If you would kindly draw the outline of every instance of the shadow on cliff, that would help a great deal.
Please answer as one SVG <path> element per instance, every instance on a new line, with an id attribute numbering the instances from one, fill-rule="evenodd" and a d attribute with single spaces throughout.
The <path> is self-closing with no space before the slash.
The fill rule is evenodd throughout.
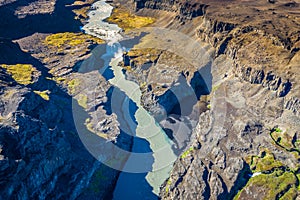
<path id="1" fill-rule="evenodd" d="M 71 4 L 75 1 L 71 0 L 57 0 L 55 6 L 54 12 L 52 13 L 29 15 L 23 18 L 18 18 L 15 14 L 15 12 L 19 7 L 27 5 L 35 0 L 25 1 L 20 0 L 0 7 L 1 18 L 0 19 L 0 37 L 10 39 L 12 40 L 22 38 L 31 35 L 36 32 L 43 33 L 47 33 L 68 32 L 66 31 L 75 32 L 79 32 L 82 24 L 78 21 L 74 20 L 75 15 L 70 8 L 65 7 L 66 4 Z"/>
<path id="2" fill-rule="evenodd" d="M 239 172 L 235 182 L 232 187 L 230 191 L 228 191 L 226 184 L 223 180 L 222 177 L 218 176 L 220 178 L 224 192 L 218 196 L 217 200 L 229 200 L 234 198 L 238 192 L 240 190 L 244 187 L 245 187 L 248 181 L 251 177 L 252 173 L 249 165 L 245 162 L 244 161 L 242 170 Z"/>
<path id="3" fill-rule="evenodd" d="M 5 166 L 4 171 L 2 167 L 0 174 L 5 173 L 0 182 L 1 188 L 1 197 L 8 199 L 21 197 L 26 199 L 26 195 L 32 199 L 39 199 L 41 194 L 55 199 L 62 198 L 71 198 L 80 194 L 81 189 L 87 187 L 89 180 L 90 173 L 101 164 L 89 153 L 78 136 L 77 132 L 78 127 L 85 132 L 87 138 L 96 142 L 100 142 L 105 143 L 106 141 L 87 130 L 85 123 L 85 119 L 89 116 L 77 103 L 77 101 L 70 96 L 52 80 L 48 79 L 52 77 L 47 68 L 41 63 L 29 54 L 22 51 L 18 45 L 8 40 L 0 51 L 1 51 L 0 63 L 15 64 L 25 63 L 34 65 L 42 73 L 37 82 L 26 86 L 18 84 L 11 79 L 7 79 L 14 86 L 20 89 L 27 88 L 28 92 L 22 90 L 24 99 L 22 100 L 13 116 L 15 122 L 19 129 L 0 126 L 0 136 L 2 148 L 6 150 L 2 154 L 8 158 L 2 166 Z M 103 190 L 99 197 L 112 193 L 114 184 L 118 172 L 102 164 L 102 171 L 106 179 L 101 182 Z M 49 100 L 46 100 L 34 92 L 35 90 L 39 91 L 50 90 Z M 74 105 L 80 114 L 80 120 L 74 122 L 73 113 Z M 26 186 L 26 193 L 22 192 Z M 50 191 L 50 195 L 46 193 Z"/>
<path id="4" fill-rule="evenodd" d="M 161 96 L 157 97 L 157 101 L 161 109 L 162 109 L 166 116 L 165 115 L 163 119 L 159 114 L 156 119 L 160 124 L 166 133 L 170 140 L 171 140 L 176 144 L 171 147 L 176 155 L 179 155 L 185 150 L 189 143 L 193 130 L 196 126 L 199 119 L 200 114 L 208 108 L 202 103 L 201 105 L 200 98 L 203 95 L 207 95 L 211 92 L 212 88 L 212 79 L 211 68 L 213 63 L 209 62 L 200 69 L 193 74 L 191 79 L 188 79 L 188 72 L 184 73 L 182 72 L 178 79 L 176 83 L 172 86 Z"/>

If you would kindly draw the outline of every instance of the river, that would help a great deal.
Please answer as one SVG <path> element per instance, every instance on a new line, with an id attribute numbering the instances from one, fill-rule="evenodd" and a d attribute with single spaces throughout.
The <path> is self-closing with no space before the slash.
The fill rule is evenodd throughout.
<path id="1" fill-rule="evenodd" d="M 117 66 L 122 59 L 122 52 L 129 49 L 118 42 L 124 38 L 120 33 L 121 29 L 116 25 L 102 21 L 111 15 L 113 7 L 103 1 L 99 1 L 93 4 L 92 9 L 89 13 L 89 18 L 88 23 L 81 29 L 86 33 L 102 39 L 107 42 L 106 53 L 101 57 L 104 61 L 104 65 L 103 69 L 106 69 L 109 64 L 114 76 L 108 80 L 112 85 L 118 88 L 127 95 L 121 104 L 111 106 L 121 106 L 122 113 L 116 113 L 118 116 L 123 115 L 122 117 L 118 117 L 118 120 L 122 119 L 126 121 L 119 124 L 126 124 L 129 129 L 124 127 L 127 134 L 134 136 L 133 142 L 132 151 L 118 179 L 113 196 L 114 200 L 123 199 L 158 199 L 159 188 L 162 184 L 169 176 L 173 163 L 177 158 L 172 149 L 172 142 L 152 116 L 140 105 L 141 94 L 140 87 L 135 82 L 127 81 L 121 67 Z M 130 110 L 129 101 L 135 102 L 136 107 L 134 113 Z M 135 115 L 133 119 L 130 115 Z"/>

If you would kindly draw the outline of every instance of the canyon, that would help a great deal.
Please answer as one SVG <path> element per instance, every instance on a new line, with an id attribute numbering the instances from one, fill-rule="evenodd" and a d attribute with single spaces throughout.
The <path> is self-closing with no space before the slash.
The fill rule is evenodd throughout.
<path id="1" fill-rule="evenodd" d="M 300 199 L 300 100 L 299 86 L 300 40 L 300 2 L 287 0 L 261 0 L 257 1 L 239 0 L 188 0 L 116 0 L 109 3 L 115 8 L 110 13 L 96 11 L 103 4 L 92 0 L 32 0 L 28 1 L 1 0 L 0 5 L 0 110 L 0 199 L 123 199 L 128 192 L 130 199 L 227 199 Z M 146 171 L 137 173 L 127 172 L 132 153 L 144 155 L 150 152 Z M 162 136 L 157 142 L 149 136 L 155 129 Z M 157 154 L 155 145 L 167 147 L 168 152 Z M 162 174 L 154 167 L 157 163 L 163 166 L 169 165 Z M 112 32 L 104 35 L 105 23 L 110 23 Z M 113 50 L 108 50 L 117 42 L 119 47 Z M 138 127 L 145 127 L 143 131 L 138 132 Z"/>

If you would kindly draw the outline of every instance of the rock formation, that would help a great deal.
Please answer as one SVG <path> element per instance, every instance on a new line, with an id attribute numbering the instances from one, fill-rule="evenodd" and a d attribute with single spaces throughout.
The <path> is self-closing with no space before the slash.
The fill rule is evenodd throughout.
<path id="1" fill-rule="evenodd" d="M 128 35 L 136 35 L 143 31 L 148 32 L 135 47 L 124 53 L 122 66 L 127 79 L 134 81 L 140 85 L 143 106 L 155 117 L 175 145 L 173 149 L 178 156 L 169 177 L 160 188 L 160 198 L 168 199 L 299 199 L 300 165 L 300 95 L 299 91 L 300 31 L 300 2 L 287 0 L 265 1 L 228 0 L 224 1 L 210 0 L 134 0 L 130 1 L 118 0 L 112 4 L 118 8 L 121 4 L 132 11 L 130 15 L 120 8 L 110 20 L 116 23 L 130 23 L 130 20 L 119 20 L 120 15 L 134 18 L 133 12 L 141 16 L 147 16 L 145 23 L 155 22 L 152 26 L 160 29 L 134 30 L 133 25 L 124 26 Z M 125 150 L 130 150 L 132 141 L 121 132 L 116 114 L 109 110 L 110 94 L 114 87 L 97 71 L 104 64 L 100 57 L 105 53 L 103 41 L 80 32 L 79 28 L 87 17 L 86 13 L 94 0 L 74 1 L 70 0 L 56 1 L 33 0 L 29 1 L 0 0 L 0 164 L 0 196 L 5 199 L 111 199 L 119 172 L 101 163 L 88 152 L 77 133 L 82 131 L 87 139 L 98 141 L 108 141 L 116 143 Z M 199 42 L 203 51 L 207 52 L 206 59 L 201 60 L 194 56 L 195 50 L 193 45 Z M 178 124 L 185 128 L 185 134 L 174 132 Z M 87 60 L 100 65 L 83 65 Z M 103 45 L 98 51 L 91 51 L 97 45 Z M 78 115 L 74 116 L 74 107 Z M 125 162 L 124 157 L 120 165 Z"/>

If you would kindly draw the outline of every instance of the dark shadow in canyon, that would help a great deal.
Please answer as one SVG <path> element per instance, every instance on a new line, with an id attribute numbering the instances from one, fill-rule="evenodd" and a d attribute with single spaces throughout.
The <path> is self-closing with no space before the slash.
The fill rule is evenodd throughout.
<path id="1" fill-rule="evenodd" d="M 15 64 L 24 63 L 34 65 L 38 70 L 42 72 L 37 82 L 27 86 L 18 84 L 11 79 L 4 78 L 20 88 L 26 88 L 30 91 L 25 94 L 24 98 L 17 109 L 13 116 L 20 129 L 14 129 L 1 125 L 0 132 L 0 143 L 6 151 L 4 156 L 8 156 L 8 160 L 1 161 L 6 168 L 0 174 L 5 173 L 5 176 L 1 176 L 0 185 L 2 189 L 1 196 L 8 199 L 8 190 L 12 183 L 16 186 L 13 188 L 14 198 L 17 198 L 18 192 L 21 188 L 22 184 L 26 185 L 31 184 L 30 179 L 26 179 L 29 174 L 42 169 L 40 167 L 50 170 L 59 170 L 57 169 L 50 169 L 42 163 L 40 163 L 42 158 L 54 163 L 57 162 L 57 157 L 62 157 L 66 162 L 63 168 L 67 168 L 68 171 L 63 170 L 59 172 L 53 190 L 56 194 L 49 194 L 49 198 L 55 198 L 57 194 L 62 198 L 69 198 L 77 184 L 80 182 L 80 178 L 87 175 L 88 169 L 98 162 L 90 153 L 83 144 L 77 133 L 79 131 L 83 131 L 87 140 L 92 141 L 97 145 L 107 143 L 105 140 L 90 132 L 85 125 L 85 119 L 89 116 L 77 103 L 77 101 L 70 96 L 53 81 L 46 78 L 51 76 L 46 68 L 37 60 L 27 53 L 22 52 L 17 44 L 9 42 L 7 44 L 14 48 L 8 48 L 8 55 L 1 55 L 1 63 Z M 104 185 L 112 185 L 104 193 L 112 193 L 114 184 L 113 180 L 117 175 L 117 171 L 104 165 L 99 162 L 102 167 L 104 175 L 108 178 Z M 21 166 L 18 162 L 14 162 L 15 159 L 20 159 L 29 165 L 33 166 L 30 173 L 24 175 L 22 170 L 16 170 Z M 33 92 L 35 90 L 41 91 L 50 90 L 49 101 L 45 100 Z M 39 198 L 39 193 L 29 190 L 30 198 L 34 199 Z M 54 176 L 48 180 L 43 180 L 46 187 L 54 177 Z M 73 112 L 76 108 L 77 119 L 74 119 Z M 16 175 L 20 178 L 17 182 L 13 179 Z M 38 188 L 29 188 L 33 190 Z M 99 148 L 95 149 L 99 152 Z"/>
<path id="2" fill-rule="evenodd" d="M 161 109 L 165 110 L 166 116 L 164 119 L 159 119 L 160 116 L 156 117 L 156 119 L 160 124 L 166 132 L 167 136 L 176 144 L 172 147 L 175 154 L 179 155 L 185 150 L 189 143 L 192 132 L 196 125 L 198 121 L 199 116 L 206 108 L 199 104 L 200 97 L 203 95 L 207 95 L 211 92 L 212 86 L 211 61 L 194 73 L 189 83 L 186 77 L 186 74 L 182 73 L 175 84 L 162 95 L 156 98 Z"/>
<path id="3" fill-rule="evenodd" d="M 75 15 L 72 11 L 71 8 L 65 7 L 65 5 L 74 3 L 72 0 L 60 0 L 56 1 L 55 8 L 53 13 L 40 14 L 32 15 L 28 15 L 24 18 L 19 18 L 15 15 L 15 11 L 21 6 L 25 6 L 34 1 L 34 0 L 27 1 L 23 0 L 19 1 L 20 0 L 0 7 L 1 18 L 0 19 L 0 38 L 5 38 L 13 40 L 25 37 L 31 35 L 36 32 L 43 33 L 73 32 L 81 32 L 79 27 L 83 25 L 78 20 L 74 20 Z"/>
<path id="4" fill-rule="evenodd" d="M 223 180 L 221 178 L 222 185 L 224 192 L 218 196 L 217 200 L 229 200 L 234 198 L 238 192 L 240 190 L 244 187 L 245 187 L 250 178 L 251 178 L 252 172 L 249 165 L 244 161 L 243 166 L 243 167 L 239 172 L 235 182 L 234 183 L 230 191 L 228 191 L 227 187 Z"/>

